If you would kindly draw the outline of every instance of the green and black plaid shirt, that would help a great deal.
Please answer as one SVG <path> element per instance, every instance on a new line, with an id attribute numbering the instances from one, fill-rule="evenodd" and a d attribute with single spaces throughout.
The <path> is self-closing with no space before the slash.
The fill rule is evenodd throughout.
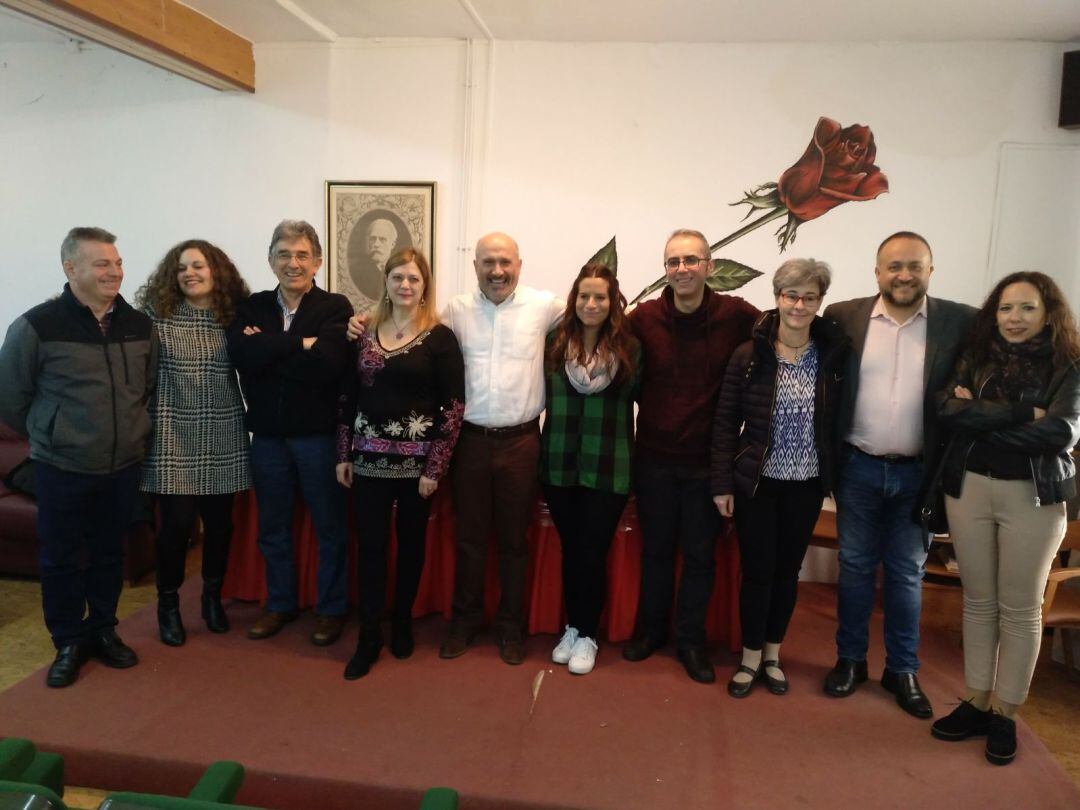
<path id="1" fill-rule="evenodd" d="M 635 347 L 634 356 L 635 372 L 619 385 L 611 385 L 602 392 L 585 396 L 579 393 L 569 384 L 563 363 L 546 377 L 546 413 L 541 442 L 540 479 L 543 483 L 558 486 L 580 486 L 623 494 L 629 493 L 631 485 L 631 460 L 634 432 L 633 408 L 641 376 L 641 355 L 639 347 Z"/>

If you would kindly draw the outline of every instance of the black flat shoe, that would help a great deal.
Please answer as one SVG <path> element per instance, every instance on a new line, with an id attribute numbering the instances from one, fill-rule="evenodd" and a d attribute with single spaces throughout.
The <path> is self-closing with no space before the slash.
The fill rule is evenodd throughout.
<path id="1" fill-rule="evenodd" d="M 743 673 L 751 676 L 750 681 L 737 681 L 733 678 L 728 682 L 727 687 L 728 694 L 735 698 L 743 698 L 750 694 L 761 672 L 761 668 L 755 670 L 745 665 L 740 665 L 734 674 Z"/>
<path id="2" fill-rule="evenodd" d="M 985 750 L 986 759 L 991 763 L 997 765 L 1006 765 L 1012 762 L 1016 755 L 1017 745 L 1015 720 L 993 711 L 990 729 L 987 735 Z"/>
<path id="3" fill-rule="evenodd" d="M 887 669 L 882 673 L 881 684 L 886 690 L 895 695 L 897 704 L 908 713 L 920 719 L 928 719 L 933 716 L 932 706 L 928 698 L 922 691 L 915 673 L 895 673 Z"/>
<path id="4" fill-rule="evenodd" d="M 976 736 L 987 735 L 991 728 L 993 720 L 993 713 L 989 710 L 978 710 L 969 700 L 963 700 L 950 714 L 935 721 L 932 726 L 931 731 L 932 736 L 938 739 L 946 741 L 961 741 Z"/>
<path id="5" fill-rule="evenodd" d="M 666 645 L 666 638 L 649 634 L 643 634 L 632 639 L 623 646 L 622 655 L 625 660 L 635 662 L 645 660 Z"/>
<path id="6" fill-rule="evenodd" d="M 768 671 L 770 667 L 783 672 L 783 670 L 778 660 L 764 660 L 761 665 L 762 677 L 769 692 L 776 695 L 781 695 L 787 693 L 788 689 L 788 682 L 786 678 L 777 678 L 770 676 Z"/>
<path id="7" fill-rule="evenodd" d="M 826 694 L 835 697 L 846 697 L 854 693 L 860 683 L 865 682 L 868 677 L 866 660 L 860 661 L 841 657 L 837 661 L 834 667 L 827 675 L 824 682 L 824 690 Z"/>

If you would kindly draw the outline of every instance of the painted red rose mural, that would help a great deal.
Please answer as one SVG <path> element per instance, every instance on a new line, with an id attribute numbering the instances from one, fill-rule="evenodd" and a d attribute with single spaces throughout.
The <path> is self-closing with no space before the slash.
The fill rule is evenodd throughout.
<path id="1" fill-rule="evenodd" d="M 888 191 L 888 180 L 876 164 L 876 145 L 871 129 L 858 123 L 844 128 L 835 120 L 823 117 L 817 122 L 810 142 L 801 158 L 781 174 L 779 181 L 762 184 L 745 193 L 743 198 L 731 204 L 749 206 L 746 219 L 760 211 L 764 214 L 710 246 L 713 252 L 769 222 L 787 217 L 776 233 L 781 253 L 795 240 L 797 229 L 804 223 L 820 217 L 832 209 L 846 202 L 871 200 Z M 714 255 L 714 270 L 707 279 L 710 288 L 720 291 L 736 289 L 762 273 L 730 259 L 719 258 Z M 631 302 L 631 306 L 667 284 L 662 276 L 643 290 Z M 614 239 L 593 258 L 614 259 Z"/>

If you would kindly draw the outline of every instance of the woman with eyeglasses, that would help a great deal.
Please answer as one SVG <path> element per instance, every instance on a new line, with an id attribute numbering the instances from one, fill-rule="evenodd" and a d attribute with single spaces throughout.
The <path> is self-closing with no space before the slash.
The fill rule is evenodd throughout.
<path id="1" fill-rule="evenodd" d="M 160 342 L 157 387 L 149 408 L 154 424 L 153 438 L 142 468 L 141 490 L 155 494 L 162 524 L 156 541 L 159 637 L 166 646 L 182 646 L 187 639 L 179 608 L 179 589 L 184 581 L 188 544 L 198 518 L 203 522 L 202 581 L 202 616 L 210 632 L 225 633 L 230 626 L 220 598 L 233 530 L 232 513 L 235 493 L 250 488 L 249 438 L 243 422 L 245 412 L 237 375 L 226 348 L 225 329 L 234 322 L 237 303 L 250 294 L 247 286 L 225 252 L 204 240 L 187 240 L 171 248 L 136 297 L 137 306 L 151 316 Z"/>
<path id="2" fill-rule="evenodd" d="M 356 359 L 343 384 L 338 411 L 336 480 L 354 493 L 358 541 L 357 574 L 360 627 L 356 651 L 345 668 L 344 679 L 353 680 L 366 676 L 376 661 L 383 645 L 381 622 L 386 600 L 388 552 L 392 514 L 395 518 L 397 553 L 390 642 L 391 655 L 402 660 L 413 654 L 412 611 L 425 560 L 426 532 L 432 497 L 447 471 L 464 416 L 465 388 L 463 356 L 454 332 L 439 322 L 430 266 L 424 254 L 409 247 L 390 256 L 385 266 L 385 292 L 356 347 Z"/>
<path id="3" fill-rule="evenodd" d="M 640 345 L 632 333 L 616 275 L 606 264 L 592 263 L 583 267 L 573 284 L 562 319 L 549 336 L 545 356 L 546 390 L 546 417 L 541 439 L 540 479 L 550 513 L 561 540 L 563 588 L 567 617 L 565 632 L 551 654 L 554 663 L 567 665 L 571 674 L 588 674 L 595 664 L 599 623 L 606 596 L 606 561 L 612 539 L 629 496 L 634 425 L 633 406 L 640 374 Z"/>
<path id="4" fill-rule="evenodd" d="M 1040 272 L 1009 274 L 996 285 L 975 318 L 968 344 L 960 355 L 952 378 L 938 395 L 938 419 L 953 432 L 941 475 L 949 527 L 963 585 L 963 637 L 966 695 L 955 711 L 933 723 L 932 735 L 950 742 L 986 735 L 985 757 L 995 765 L 1011 763 L 1017 748 L 1014 715 L 1027 696 L 1041 641 L 1041 604 L 1050 566 L 1066 529 L 1066 500 L 1076 494 L 1075 466 L 1070 453 L 1080 437 L 1080 341 L 1073 313 L 1056 283 Z"/>
<path id="5" fill-rule="evenodd" d="M 752 338 L 734 351 L 726 370 L 715 416 L 712 445 L 712 491 L 719 514 L 735 518 L 742 568 L 740 607 L 743 644 L 742 662 L 726 686 L 731 697 L 747 697 L 760 677 L 773 695 L 788 692 L 788 682 L 780 662 L 780 648 L 796 603 L 799 571 L 825 496 L 836 483 L 835 417 L 844 358 L 849 342 L 839 326 L 816 315 L 832 278 L 828 264 L 811 259 L 791 259 L 780 266 L 772 279 L 777 308 L 762 313 L 753 329 Z"/>

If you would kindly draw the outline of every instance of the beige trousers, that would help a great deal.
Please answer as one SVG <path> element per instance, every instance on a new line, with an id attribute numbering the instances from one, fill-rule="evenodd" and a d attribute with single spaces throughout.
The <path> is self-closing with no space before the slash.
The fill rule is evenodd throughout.
<path id="1" fill-rule="evenodd" d="M 963 587 L 963 635 L 966 686 L 970 689 L 995 692 L 1000 700 L 1018 705 L 1026 700 L 1041 641 L 1041 605 L 1049 569 L 1066 530 L 1065 503 L 1035 506 L 1035 489 L 1033 481 L 1005 481 L 965 472 L 960 499 L 946 497 L 946 510 Z"/>

